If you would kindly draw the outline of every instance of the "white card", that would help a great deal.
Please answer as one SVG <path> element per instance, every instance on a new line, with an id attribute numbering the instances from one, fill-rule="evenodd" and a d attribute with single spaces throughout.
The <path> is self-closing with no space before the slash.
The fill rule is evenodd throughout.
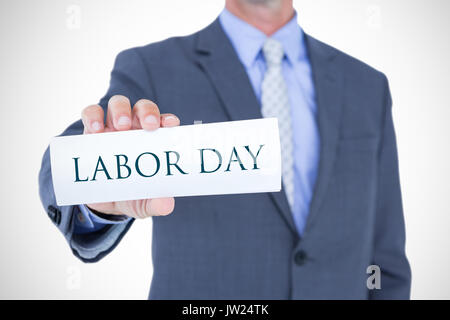
<path id="1" fill-rule="evenodd" d="M 247 193 L 281 191 L 281 162 L 278 123 L 276 118 L 261 119 L 190 125 L 171 128 L 161 128 L 151 132 L 142 130 L 59 137 L 53 138 L 50 145 L 52 175 L 57 205 L 68 205 L 165 197 Z"/>

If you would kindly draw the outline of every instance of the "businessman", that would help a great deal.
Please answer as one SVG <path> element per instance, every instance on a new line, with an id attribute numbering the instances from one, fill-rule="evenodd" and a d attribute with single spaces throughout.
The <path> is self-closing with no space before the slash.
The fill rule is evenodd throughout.
<path id="1" fill-rule="evenodd" d="M 154 130 L 198 121 L 209 122 L 275 117 L 279 119 L 283 187 L 281 192 L 233 195 L 152 199 L 59 207 L 55 201 L 48 149 L 44 155 L 39 178 L 41 199 L 48 214 L 64 235 L 73 253 L 84 262 L 97 262 L 115 248 L 136 219 L 153 217 L 152 252 L 154 270 L 149 299 L 409 299 L 411 272 L 405 253 L 405 231 L 399 182 L 396 144 L 391 111 L 391 99 L 387 80 L 384 74 L 304 33 L 298 22 L 291 0 L 226 0 L 225 8 L 214 22 L 197 33 L 123 51 L 117 57 L 111 74 L 110 87 L 99 103 L 84 108 L 81 119 L 70 126 L 62 135 L 89 134 L 137 129 Z M 380 269 L 379 284 L 368 286 L 368 268 L 375 265 Z"/>

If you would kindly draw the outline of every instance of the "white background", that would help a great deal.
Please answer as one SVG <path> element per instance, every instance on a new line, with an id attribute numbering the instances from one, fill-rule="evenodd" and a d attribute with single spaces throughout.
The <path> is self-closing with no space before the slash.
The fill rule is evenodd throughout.
<path id="1" fill-rule="evenodd" d="M 0 1 L 0 101 L 1 115 L 0 138 L 1 150 L 0 167 L 1 187 L 0 216 L 0 298 L 125 298 L 146 299 L 152 274 L 150 250 L 151 242 L 151 220 L 136 222 L 117 249 L 98 264 L 83 264 L 74 258 L 62 236 L 48 218 L 39 201 L 37 177 L 42 154 L 51 137 L 58 134 L 79 116 L 83 107 L 97 102 L 107 89 L 110 72 L 115 55 L 121 50 L 178 35 L 190 34 L 209 24 L 220 12 L 224 2 L 219 0 L 173 1 L 139 0 L 51 1 Z M 407 231 L 407 251 L 413 270 L 412 298 L 450 298 L 450 201 L 448 183 L 450 176 L 449 127 L 450 23 L 448 17 L 450 2 L 434 0 L 300 0 L 295 2 L 300 24 L 308 33 L 366 62 L 387 74 L 390 81 L 394 104 L 394 115 L 398 138 L 401 176 Z"/>

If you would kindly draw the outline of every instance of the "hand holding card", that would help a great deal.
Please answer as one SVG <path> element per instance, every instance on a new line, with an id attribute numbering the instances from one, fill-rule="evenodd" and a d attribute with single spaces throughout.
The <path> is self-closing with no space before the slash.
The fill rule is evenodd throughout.
<path id="1" fill-rule="evenodd" d="M 173 210 L 173 196 L 185 196 L 261 192 L 279 191 L 281 187 L 281 165 L 277 118 L 194 125 L 154 130 L 128 130 L 121 132 L 110 131 L 105 133 L 77 136 L 55 137 L 50 145 L 53 180 L 56 198 L 59 205 L 69 205 L 89 203 L 91 208 L 101 212 L 139 217 L 169 213 Z M 159 208 L 152 207 L 152 202 L 163 201 Z M 139 119 L 133 119 L 132 123 L 139 123 Z M 108 124 L 115 126 L 113 119 Z"/>

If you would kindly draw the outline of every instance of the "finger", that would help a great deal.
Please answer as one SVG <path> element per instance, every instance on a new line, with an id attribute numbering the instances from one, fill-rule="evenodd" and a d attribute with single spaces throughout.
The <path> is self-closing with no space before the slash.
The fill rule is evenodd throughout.
<path id="1" fill-rule="evenodd" d="M 108 103 L 107 126 L 112 129 L 119 131 L 127 130 L 131 129 L 132 122 L 131 119 L 131 107 L 129 99 L 127 97 L 120 95 L 116 95 L 111 97 Z"/>
<path id="2" fill-rule="evenodd" d="M 133 109 L 133 128 L 140 129 L 150 130 L 154 130 L 160 127 L 160 113 L 159 109 L 155 103 L 149 100 L 145 99 L 140 99 L 142 100 L 137 101 Z"/>
<path id="3" fill-rule="evenodd" d="M 119 213 L 115 211 L 115 203 L 113 202 L 106 202 L 104 203 L 100 203 L 86 204 L 86 205 L 89 209 L 97 211 L 102 213 L 109 214 L 119 214 Z"/>
<path id="4" fill-rule="evenodd" d="M 104 131 L 104 112 L 101 106 L 97 105 L 91 105 L 83 109 L 82 114 L 82 120 L 84 127 L 84 134 L 95 133 L 99 133 Z"/>
<path id="5" fill-rule="evenodd" d="M 173 197 L 169 198 L 164 198 L 148 199 L 129 201 L 121 201 L 100 203 L 88 204 L 88 208 L 105 214 L 118 215 L 126 215 L 133 218 L 142 219 L 154 216 L 164 216 L 172 213 L 174 209 L 175 201 Z"/>
<path id="6" fill-rule="evenodd" d="M 124 214 L 131 217 L 141 219 L 147 218 L 153 216 L 157 216 L 168 215 L 173 211 L 174 207 L 174 198 L 160 198 L 156 199 L 148 199 L 129 201 L 118 201 L 113 203 L 113 207 L 102 208 L 109 211 L 100 211 L 103 212 L 113 214 Z"/>
<path id="7" fill-rule="evenodd" d="M 173 114 L 167 113 L 165 114 L 161 114 L 161 127 L 173 127 L 178 126 L 180 125 L 180 121 L 178 117 Z"/>
<path id="8" fill-rule="evenodd" d="M 156 216 L 162 216 L 167 215 L 173 212 L 175 204 L 175 201 L 173 197 L 169 197 L 171 198 L 156 198 L 151 200 L 150 203 L 150 211 L 151 215 Z"/>

